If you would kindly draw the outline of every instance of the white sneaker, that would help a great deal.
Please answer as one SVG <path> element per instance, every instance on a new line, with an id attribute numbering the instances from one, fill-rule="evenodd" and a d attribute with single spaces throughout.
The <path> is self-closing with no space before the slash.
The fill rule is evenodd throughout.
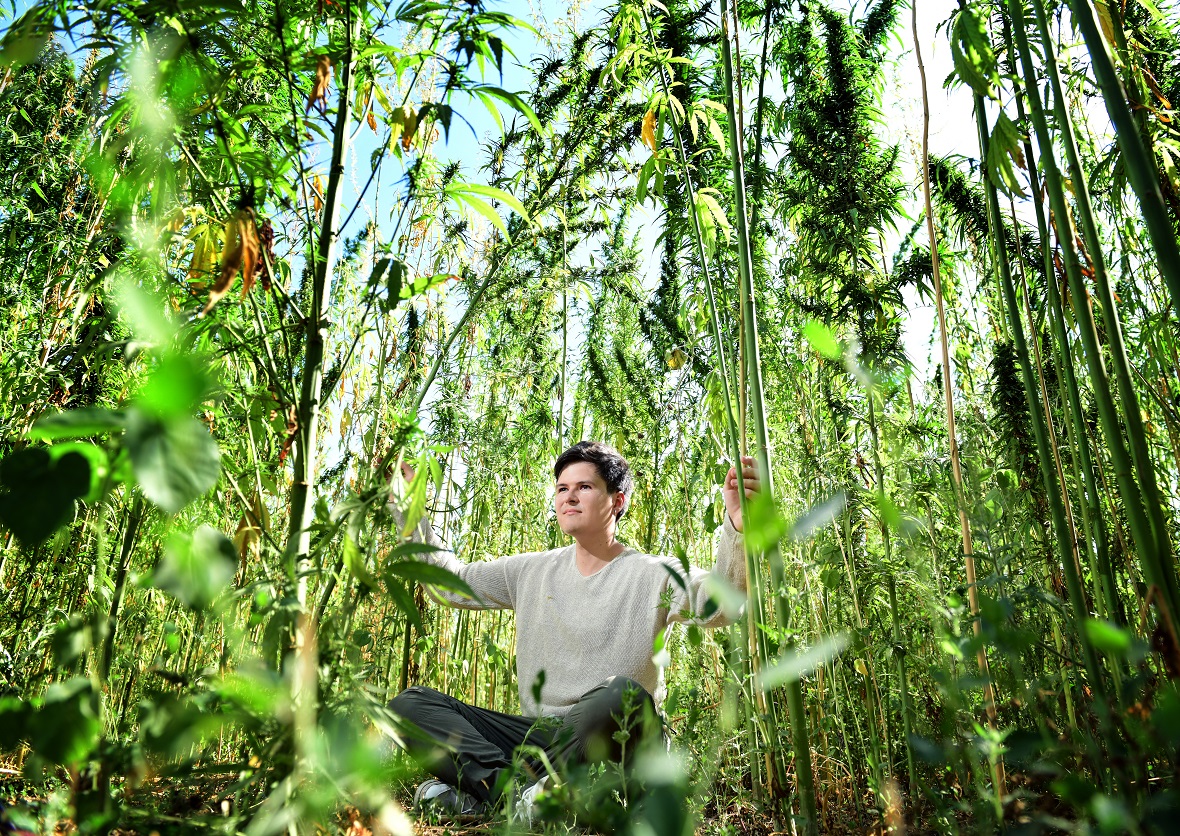
<path id="1" fill-rule="evenodd" d="M 433 811 L 448 816 L 467 816 L 480 815 L 486 812 L 487 805 L 467 793 L 436 779 L 429 779 L 418 786 L 414 794 L 413 807 L 423 812 Z"/>
<path id="2" fill-rule="evenodd" d="M 548 774 L 524 789 L 514 803 L 511 818 L 512 822 L 523 823 L 531 827 L 537 813 L 536 804 L 538 797 L 545 789 L 549 779 Z"/>

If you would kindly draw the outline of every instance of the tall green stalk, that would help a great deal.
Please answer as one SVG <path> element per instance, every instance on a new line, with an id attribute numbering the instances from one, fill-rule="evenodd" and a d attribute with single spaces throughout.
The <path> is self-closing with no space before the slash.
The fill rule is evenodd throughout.
<path id="1" fill-rule="evenodd" d="M 766 416 L 758 335 L 757 311 L 745 189 L 745 177 L 743 157 L 743 137 L 739 134 L 732 54 L 728 29 L 727 0 L 720 1 L 722 60 L 724 69 L 725 101 L 727 110 L 737 225 L 736 238 L 743 324 L 742 334 L 749 390 L 750 417 L 755 437 L 755 458 L 765 494 L 773 501 L 774 491 L 769 449 L 769 434 Z M 801 828 L 805 833 L 817 833 L 816 802 L 809 741 L 801 683 L 796 678 L 785 685 L 800 802 Z M 784 572 L 780 549 L 777 543 L 766 550 L 771 572 L 772 593 L 779 625 L 784 628 L 789 624 L 789 615 L 782 591 Z"/>
<path id="2" fill-rule="evenodd" d="M 1072 296 L 1077 302 L 1075 313 L 1100 419 L 1114 467 L 1116 479 L 1135 545 L 1148 582 L 1159 588 L 1169 613 L 1174 613 L 1172 590 L 1176 580 L 1168 577 L 1153 526 L 1145 507 L 1145 499 L 1134 476 L 1135 467 L 1124 440 L 1124 434 L 1104 361 L 1096 325 L 1075 247 L 1069 206 L 1066 200 L 1061 174 L 1058 168 L 1026 32 L 1023 8 L 1019 0 L 1008 0 L 1009 13 L 1021 63 L 1026 95 L 1045 173 L 1046 189 L 1061 243 L 1061 255 Z"/>
<path id="3" fill-rule="evenodd" d="M 1046 420 L 1037 391 L 1022 322 L 1021 307 L 1017 300 L 1007 254 L 1003 244 L 1003 225 L 996 187 L 990 177 L 985 177 L 984 184 L 990 221 L 993 232 L 991 239 L 993 245 L 992 260 L 1002 291 L 1025 392 L 1025 399 L 1036 443 L 1043 487 L 1049 507 L 1052 529 L 1062 565 L 1086 668 L 1100 710 L 1105 701 L 1106 687 L 1096 652 L 1088 637 L 1084 622 L 1087 610 L 1075 555 L 1074 533 L 1067 523 L 1062 495 L 1063 486 L 1059 481 L 1048 436 Z M 976 93 L 975 110 L 982 159 L 987 161 L 989 141 L 983 97 Z M 1021 0 L 1010 0 L 1014 5 Z"/>
<path id="4" fill-rule="evenodd" d="M 704 242 L 704 235 L 696 209 L 696 194 L 682 133 L 674 108 L 668 107 L 668 116 L 683 176 L 709 314 L 709 319 L 717 360 L 716 372 L 721 384 L 725 414 L 724 431 L 730 458 L 741 471 L 741 444 L 730 381 L 729 367 L 710 267 L 710 257 Z M 745 553 L 747 566 L 748 604 L 746 633 L 748 640 L 759 652 L 750 658 L 756 664 L 762 664 L 768 655 L 766 633 L 757 628 L 757 623 L 765 623 L 763 604 L 765 597 L 761 566 L 755 554 L 747 546 Z M 764 712 L 762 720 L 768 751 L 773 754 L 772 741 L 777 738 L 774 705 L 759 705 Z M 671 90 L 661 58 L 657 53 L 656 62 L 662 91 L 666 99 L 671 100 Z M 652 51 L 659 51 L 646 6 L 640 5 Z M 744 517 L 748 509 L 748 502 L 744 492 L 739 490 L 739 497 Z M 743 642 L 743 654 L 748 650 Z"/>
<path id="5" fill-rule="evenodd" d="M 1165 502 L 1158 485 L 1136 392 L 1132 379 L 1116 302 L 1109 280 L 1100 232 L 1093 216 L 1086 177 L 1081 165 L 1066 102 L 1046 13 L 1041 3 L 1033 2 L 1045 64 L 1053 92 L 1054 111 L 1061 142 L 1065 149 L 1079 223 L 1093 266 L 1094 280 L 1103 310 L 1105 330 L 1108 340 L 1133 462 L 1141 489 L 1155 546 L 1154 553 L 1147 558 L 1152 564 L 1157 583 L 1165 595 L 1170 615 L 1174 617 L 1180 598 L 1168 529 L 1163 510 Z M 1171 266 L 1180 271 L 1180 252 L 1175 252 L 1175 236 L 1169 235 L 1175 258 Z"/>
<path id="6" fill-rule="evenodd" d="M 1073 20 L 1080 29 L 1091 58 L 1093 69 L 1110 117 L 1130 183 L 1138 198 L 1151 242 L 1156 254 L 1156 263 L 1168 289 L 1174 309 L 1180 313 L 1180 247 L 1167 213 L 1154 162 L 1146 148 L 1131 111 L 1126 94 L 1102 34 L 1099 29 L 1089 0 L 1066 0 Z M 1039 18 L 1043 17 L 1043 9 L 1034 1 Z"/>

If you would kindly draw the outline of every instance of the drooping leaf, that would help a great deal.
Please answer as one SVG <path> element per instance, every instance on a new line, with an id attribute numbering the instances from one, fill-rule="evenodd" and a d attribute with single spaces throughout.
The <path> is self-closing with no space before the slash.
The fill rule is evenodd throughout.
<path id="1" fill-rule="evenodd" d="M 175 513 L 216 485 L 220 473 L 219 449 L 205 426 L 194 418 L 186 416 L 164 419 L 134 407 L 128 412 L 125 439 L 135 477 L 147 498 L 167 512 Z"/>
<path id="2" fill-rule="evenodd" d="M 985 17 L 975 5 L 966 5 L 956 17 L 950 37 L 953 62 L 958 76 L 977 93 L 985 97 L 994 98 L 994 91 L 1000 85 L 996 59 L 988 34 Z"/>
<path id="3" fill-rule="evenodd" d="M 435 565 L 415 560 L 400 560 L 388 562 L 384 567 L 385 572 L 401 579 L 440 587 L 458 593 L 474 600 L 478 600 L 477 596 L 464 581 L 451 571 Z"/>
<path id="4" fill-rule="evenodd" d="M 1015 197 L 1022 197 L 1026 196 L 1013 167 L 1024 169 L 1025 165 L 1021 136 L 1014 122 L 1001 110 L 989 141 L 987 160 L 987 168 L 988 174 L 994 184 L 1007 195 Z"/>
<path id="5" fill-rule="evenodd" d="M 203 317 L 222 298 L 227 294 L 234 278 L 240 272 L 243 279 L 242 295 L 244 299 L 254 285 L 259 256 L 259 239 L 253 210 L 247 207 L 240 209 L 231 216 L 225 227 L 225 248 L 222 254 L 221 270 L 217 281 L 209 291 L 208 301 L 198 316 Z"/>
<path id="6" fill-rule="evenodd" d="M 332 62 L 330 56 L 326 54 L 319 54 L 316 60 L 315 77 L 312 90 L 311 90 L 305 110 L 309 111 L 315 106 L 321 113 L 325 113 L 327 108 L 327 96 L 332 74 Z"/>
<path id="7" fill-rule="evenodd" d="M 236 550 L 231 540 L 221 532 L 203 524 L 191 534 L 177 533 L 166 544 L 164 555 L 153 576 L 153 586 L 168 592 L 189 608 L 197 611 L 207 609 L 232 581 L 237 567 Z"/>
<path id="8" fill-rule="evenodd" d="M 642 122 L 641 131 L 641 137 L 646 146 L 654 153 L 658 147 L 655 131 L 656 125 L 656 115 L 654 110 L 650 109 L 645 114 Z"/>

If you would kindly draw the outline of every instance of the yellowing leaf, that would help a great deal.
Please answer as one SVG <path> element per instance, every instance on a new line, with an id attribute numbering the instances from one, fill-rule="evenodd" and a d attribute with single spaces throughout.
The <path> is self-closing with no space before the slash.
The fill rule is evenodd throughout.
<path id="1" fill-rule="evenodd" d="M 377 124 L 374 112 L 371 110 L 369 110 L 366 116 L 366 121 L 371 130 L 375 133 L 377 133 Z"/>
<path id="2" fill-rule="evenodd" d="M 657 150 L 657 142 L 655 133 L 656 123 L 656 115 L 654 110 L 649 109 L 646 113 L 643 119 L 641 131 L 641 136 L 644 142 L 653 153 Z"/>
<path id="3" fill-rule="evenodd" d="M 409 151 L 413 142 L 418 123 L 418 112 L 409 104 L 403 106 L 402 110 L 403 114 L 403 130 L 401 138 L 402 147 L 404 151 Z"/>
<path id="4" fill-rule="evenodd" d="M 320 174 L 313 175 L 313 209 L 316 216 L 321 212 L 323 205 L 324 184 Z"/>
<path id="5" fill-rule="evenodd" d="M 226 247 L 222 255 L 221 273 L 215 285 L 210 289 L 208 301 L 199 316 L 203 317 L 217 302 L 227 294 L 235 276 L 241 271 L 243 278 L 243 297 L 253 287 L 258 263 L 259 249 L 259 242 L 253 209 L 243 208 L 234 213 L 227 222 L 225 230 Z"/>
<path id="6" fill-rule="evenodd" d="M 322 54 L 317 57 L 314 86 L 309 96 L 306 110 L 310 110 L 314 105 L 322 113 L 326 112 L 327 102 L 327 94 L 331 78 L 332 65 L 330 57 L 326 54 Z"/>
<path id="7" fill-rule="evenodd" d="M 188 280 L 196 282 L 206 282 L 214 270 L 217 254 L 217 237 L 211 226 L 206 225 L 197 236 L 194 242 L 194 250 L 188 273 Z"/>

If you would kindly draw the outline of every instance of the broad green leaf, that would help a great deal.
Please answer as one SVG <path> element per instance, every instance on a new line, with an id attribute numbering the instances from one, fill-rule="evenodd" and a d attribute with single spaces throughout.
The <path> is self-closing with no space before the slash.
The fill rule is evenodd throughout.
<path id="1" fill-rule="evenodd" d="M 147 412 L 165 419 L 189 416 L 205 398 L 208 391 L 206 370 L 201 360 L 190 354 L 179 354 L 167 353 L 161 358 L 136 398 L 137 405 Z"/>
<path id="2" fill-rule="evenodd" d="M 11 25 L 0 41 L 0 68 L 18 68 L 35 61 L 44 49 L 51 33 L 51 27 L 46 19 L 47 11 L 45 7 L 35 7 L 24 14 L 21 18 Z"/>
<path id="3" fill-rule="evenodd" d="M 134 407 L 128 414 L 125 440 L 135 477 L 146 497 L 168 513 L 175 513 L 214 487 L 220 474 L 219 449 L 205 426 L 194 418 L 186 416 L 164 420 Z"/>
<path id="4" fill-rule="evenodd" d="M 51 685 L 29 722 L 28 739 L 34 750 L 39 756 L 52 763 L 71 766 L 81 763 L 93 752 L 99 741 L 101 726 L 96 710 L 96 697 L 90 680 L 82 677 L 75 678 Z"/>
<path id="5" fill-rule="evenodd" d="M 233 580 L 237 567 L 237 552 L 231 540 L 221 531 L 202 525 L 191 534 L 179 533 L 173 535 L 166 545 L 164 555 L 153 576 L 153 586 L 168 592 L 189 608 L 198 611 L 207 609 Z"/>
<path id="6" fill-rule="evenodd" d="M 1129 652 L 1133 644 L 1131 635 L 1125 630 L 1108 621 L 1090 618 L 1084 622 L 1086 634 L 1092 644 L 1101 651 L 1117 655 L 1123 655 Z"/>
<path id="7" fill-rule="evenodd" d="M 828 359 L 837 360 L 842 356 L 842 349 L 834 334 L 822 323 L 817 320 L 811 320 L 803 327 L 803 334 L 812 347 L 822 356 Z"/>
<path id="8" fill-rule="evenodd" d="M 743 533 L 746 542 L 755 552 L 762 552 L 776 547 L 788 529 L 786 522 L 769 492 L 761 491 L 750 498 L 744 512 Z"/>
<path id="9" fill-rule="evenodd" d="M 953 62 L 959 77 L 976 92 L 985 97 L 994 98 L 994 89 L 1000 85 L 996 60 L 987 31 L 986 20 L 977 8 L 969 5 L 962 9 L 955 19 L 950 37 Z"/>
<path id="10" fill-rule="evenodd" d="M 26 448 L 10 453 L 0 464 L 0 519 L 27 548 L 45 541 L 59 528 L 73 518 L 76 500 L 88 495 L 91 490 L 91 464 L 87 457 L 75 451 L 69 451 L 55 458 L 44 448 Z"/>
<path id="11" fill-rule="evenodd" d="M 121 430 L 124 426 L 125 418 L 121 412 L 97 407 L 85 407 L 59 412 L 40 418 L 26 434 L 27 438 L 35 440 L 56 440 L 88 437 Z"/>

